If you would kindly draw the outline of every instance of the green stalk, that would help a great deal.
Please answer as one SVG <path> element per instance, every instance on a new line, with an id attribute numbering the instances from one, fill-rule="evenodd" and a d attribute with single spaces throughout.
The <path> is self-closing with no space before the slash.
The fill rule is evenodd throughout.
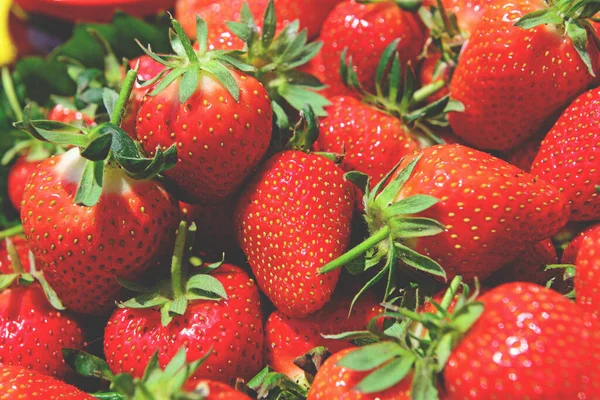
<path id="1" fill-rule="evenodd" d="M 178 230 L 176 238 L 174 252 L 171 265 L 171 275 L 173 294 L 173 299 L 176 299 L 184 295 L 185 291 L 184 286 L 184 279 L 182 266 L 185 261 L 183 258 L 185 253 L 187 230 L 187 225 L 185 221 L 181 221 Z"/>
<path id="2" fill-rule="evenodd" d="M 413 99 L 412 99 L 414 103 L 419 103 L 423 101 L 428 97 L 434 94 L 444 87 L 446 83 L 444 80 L 439 80 L 425 86 L 414 92 Z"/>
<path id="3" fill-rule="evenodd" d="M 451 38 L 457 35 L 460 32 L 455 32 L 450 21 L 448 14 L 441 0 L 437 0 L 437 4 L 439 11 L 441 15 L 444 26 L 450 37 Z"/>
<path id="4" fill-rule="evenodd" d="M 445 293 L 440 305 L 442 308 L 447 310 L 456 294 L 461 285 L 462 280 L 461 276 L 457 275 L 452 280 L 448 289 Z"/>
<path id="5" fill-rule="evenodd" d="M 115 125 L 120 126 L 122 122 L 125 112 L 127 103 L 128 103 L 133 87 L 137 78 L 137 66 L 136 69 L 131 70 L 127 72 L 124 82 L 122 87 L 113 113 L 110 122 Z"/>
<path id="6" fill-rule="evenodd" d="M 17 225 L 2 231 L 0 231 L 0 240 L 2 240 L 19 234 L 23 233 L 23 226 L 19 224 L 20 225 Z"/>
<path id="7" fill-rule="evenodd" d="M 391 231 L 389 226 L 385 225 L 374 234 L 361 243 L 338 258 L 328 263 L 319 270 L 319 273 L 328 273 L 347 264 L 360 256 L 384 240 L 389 237 Z"/>
<path id="8" fill-rule="evenodd" d="M 23 120 L 23 116 L 22 109 L 19 103 L 14 86 L 13 81 L 10 74 L 9 68 L 7 66 L 3 67 L 1 72 L 2 76 L 2 84 L 12 110 L 15 114 L 19 122 Z"/>

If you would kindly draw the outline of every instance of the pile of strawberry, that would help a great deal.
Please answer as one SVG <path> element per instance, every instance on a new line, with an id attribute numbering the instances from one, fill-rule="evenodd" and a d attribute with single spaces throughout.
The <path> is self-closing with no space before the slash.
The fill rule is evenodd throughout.
<path id="1" fill-rule="evenodd" d="M 41 105 L 19 92 L 8 69 L 3 69 L 1 104 L 10 104 L 9 120 L 21 132 L 1 161 L 8 166 L 8 195 L 21 221 L 0 231 L 0 399 L 424 399 L 600 399 L 600 224 L 600 45 L 599 2 L 588 0 L 286 0 L 177 0 L 170 22 L 170 53 L 152 51 L 152 43 L 139 43 L 143 56 L 122 62 L 100 31 L 89 30 L 103 51 L 104 71 L 64 58 L 76 90 L 68 96 L 60 92 Z"/>

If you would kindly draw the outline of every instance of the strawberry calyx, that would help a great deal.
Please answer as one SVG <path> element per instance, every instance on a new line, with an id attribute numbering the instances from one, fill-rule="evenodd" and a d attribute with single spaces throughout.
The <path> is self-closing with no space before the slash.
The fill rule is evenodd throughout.
<path id="1" fill-rule="evenodd" d="M 595 77 L 595 74 L 588 48 L 590 35 L 595 46 L 600 49 L 600 40 L 591 25 L 591 21 L 600 10 L 600 5 L 597 1 L 589 0 L 554 0 L 546 3 L 548 3 L 548 7 L 527 14 L 518 20 L 514 25 L 524 29 L 531 29 L 541 25 L 553 25 L 562 28 L 564 34 L 570 38 L 578 54 L 591 75 Z"/>
<path id="2" fill-rule="evenodd" d="M 202 265 L 200 271 L 190 275 L 189 271 L 192 247 L 195 241 L 196 226 L 193 222 L 189 227 L 185 221 L 181 221 L 177 233 L 171 265 L 171 277 L 152 287 L 144 287 L 133 282 L 119 280 L 121 285 L 140 294 L 117 305 L 122 308 L 159 308 L 161 313 L 161 324 L 166 327 L 175 317 L 184 315 L 190 301 L 199 300 L 209 300 L 216 301 L 229 298 L 222 283 L 209 273 L 221 266 L 222 262 L 214 263 L 206 266 Z"/>
<path id="3" fill-rule="evenodd" d="M 317 139 L 319 134 L 319 128 L 318 119 L 314 110 L 311 105 L 305 104 L 300 112 L 300 118 L 294 128 L 292 137 L 289 140 L 285 148 L 288 150 L 298 151 L 320 155 L 338 164 L 343 160 L 344 155 L 342 154 L 327 152 L 318 152 L 312 151 L 313 146 Z"/>
<path id="4" fill-rule="evenodd" d="M 49 303 L 57 310 L 65 310 L 65 308 L 55 292 L 45 279 L 42 271 L 37 271 L 35 267 L 35 259 L 31 251 L 28 252 L 30 270 L 29 272 L 25 272 L 19 255 L 11 239 L 6 237 L 5 241 L 6 245 L 6 249 L 10 257 L 12 267 L 14 272 L 10 274 L 0 274 L 0 291 L 9 288 L 17 280 L 19 285 L 28 286 L 36 282 L 39 283 Z"/>
<path id="5" fill-rule="evenodd" d="M 240 22 L 227 22 L 228 29 L 246 43 L 246 53 L 240 55 L 241 59 L 257 68 L 250 73 L 263 84 L 272 100 L 273 108 L 278 126 L 287 129 L 290 125 L 285 109 L 291 107 L 301 112 L 305 103 L 311 104 L 317 116 L 327 116 L 324 107 L 330 104 L 329 100 L 316 92 L 326 87 L 317 77 L 298 69 L 314 58 L 322 48 L 323 42 L 314 42 L 308 43 L 307 29 L 299 30 L 300 22 L 296 20 L 286 25 L 280 33 L 276 35 L 276 14 L 273 0 L 270 0 L 263 16 L 262 30 L 258 27 L 246 1 L 242 7 Z"/>
<path id="6" fill-rule="evenodd" d="M 179 100 L 181 104 L 185 103 L 196 90 L 200 82 L 200 74 L 207 73 L 213 75 L 226 89 L 237 103 L 239 99 L 239 87 L 229 69 L 236 69 L 246 73 L 254 71 L 254 67 L 243 62 L 237 58 L 244 52 L 218 50 L 208 51 L 207 41 L 208 37 L 208 28 L 206 22 L 200 16 L 196 14 L 197 43 L 200 50 L 195 50 L 179 22 L 171 17 L 172 28 L 169 32 L 170 42 L 175 55 L 159 55 L 137 42 L 146 54 L 159 63 L 165 66 L 164 70 L 154 78 L 145 82 L 144 86 L 154 85 L 154 89 L 147 94 L 151 96 L 156 96 L 174 82 L 179 80 Z"/>
<path id="7" fill-rule="evenodd" d="M 312 384 L 313 381 L 316 374 L 323 364 L 331 355 L 331 354 L 327 348 L 323 346 L 319 346 L 314 348 L 310 350 L 305 354 L 294 359 L 292 363 L 302 370 L 306 379 L 308 383 Z"/>
<path id="8" fill-rule="evenodd" d="M 545 271 L 554 270 L 563 270 L 563 275 L 562 273 L 561 279 L 565 282 L 569 281 L 574 279 L 576 272 L 576 266 L 572 264 L 549 264 L 545 266 Z M 576 292 L 574 287 L 572 290 L 567 293 L 562 294 L 565 297 L 574 300 L 576 297 Z M 557 277 L 553 277 L 547 281 L 545 286 L 550 289 L 554 283 L 555 284 Z"/>
<path id="9" fill-rule="evenodd" d="M 236 390 L 245 393 L 258 400 L 275 399 L 300 400 L 306 399 L 308 392 L 307 388 L 295 382 L 284 374 L 274 371 L 271 367 L 267 366 L 248 382 L 246 383 L 240 381 L 236 382 Z"/>
<path id="10" fill-rule="evenodd" d="M 203 357 L 190 363 L 186 363 L 186 350 L 183 346 L 163 369 L 160 368 L 158 360 L 158 350 L 152 357 L 147 365 L 142 378 L 134 378 L 130 375 L 125 373 L 114 375 L 105 360 L 80 350 L 67 348 L 63 349 L 63 357 L 66 363 L 74 369 L 82 377 L 101 379 L 110 383 L 110 392 L 101 392 L 92 394 L 98 398 L 148 399 L 165 399 L 198 400 L 206 399 L 210 395 L 209 388 L 201 383 L 191 392 L 183 390 L 184 384 L 198 369 L 210 355 L 210 351 Z"/>
<path id="11" fill-rule="evenodd" d="M 414 12 L 419 10 L 422 5 L 423 1 L 421 0 L 392 0 L 392 2 L 405 11 Z M 382 0 L 355 0 L 360 4 L 370 4 L 382 2 Z"/>
<path id="12" fill-rule="evenodd" d="M 423 101 L 443 88 L 447 84 L 443 80 L 439 80 L 418 89 L 417 78 L 409 62 L 403 69 L 397 48 L 400 39 L 396 39 L 386 47 L 381 56 L 376 70 L 375 81 L 375 93 L 369 93 L 360 84 L 354 68 L 352 56 L 347 57 L 347 49 L 343 50 L 340 57 L 340 76 L 345 85 L 353 89 L 361 95 L 361 101 L 374 107 L 401 120 L 405 127 L 425 146 L 444 143 L 442 139 L 433 133 L 432 127 L 448 127 L 447 114 L 451 112 L 464 112 L 464 105 L 460 102 L 452 99 L 447 95 L 436 101 L 423 106 Z"/>
<path id="13" fill-rule="evenodd" d="M 440 304 L 430 300 L 437 312 L 417 312 L 389 304 L 385 305 L 388 311 L 376 317 L 369 323 L 366 331 L 335 335 L 344 339 L 353 338 L 368 339 L 367 344 L 343 357 L 337 364 L 354 371 L 369 372 L 354 389 L 365 394 L 375 393 L 391 388 L 412 373 L 412 399 L 434 399 L 439 398 L 438 388 L 444 387 L 438 377 L 443 370 L 452 351 L 480 316 L 484 308 L 482 303 L 476 301 L 478 294 L 477 287 L 471 296 L 469 287 L 458 276 L 453 279 Z M 381 318 L 391 321 L 384 330 L 379 328 L 377 322 Z M 456 301 L 452 312 L 447 310 L 455 297 Z"/>
<path id="14" fill-rule="evenodd" d="M 436 70 L 440 70 L 445 66 L 449 67 L 448 70 L 451 76 L 452 72 L 458 61 L 458 57 L 468 35 L 460 29 L 455 13 L 449 12 L 446 10 L 441 0 L 437 0 L 435 5 L 420 8 L 418 12 L 420 19 L 429 30 L 430 34 L 430 44 L 441 53 L 441 58 L 436 66 Z M 425 51 L 429 50 L 429 46 L 425 46 Z M 435 74 L 433 78 L 438 78 Z"/>
<path id="15" fill-rule="evenodd" d="M 348 172 L 346 177 L 364 191 L 365 217 L 371 236 L 338 258 L 323 266 L 319 272 L 326 273 L 345 265 L 350 273 L 357 275 L 383 263 L 383 267 L 379 271 L 357 294 L 353 300 L 352 306 L 359 296 L 380 280 L 387 276 L 387 285 L 384 296 L 384 302 L 394 290 L 396 264 L 401 263 L 413 269 L 446 279 L 446 272 L 436 261 L 413 250 L 411 243 L 421 237 L 434 236 L 444 231 L 445 227 L 436 220 L 415 215 L 428 209 L 438 203 L 439 199 L 428 195 L 420 194 L 396 200 L 395 199 L 404 184 L 409 178 L 419 160 L 419 156 L 398 172 L 395 178 L 391 179 L 402 161 L 394 168 L 371 190 L 368 176 L 358 172 Z"/>
<path id="16" fill-rule="evenodd" d="M 85 166 L 75 199 L 75 203 L 86 206 L 92 206 L 97 203 L 102 193 L 103 178 L 106 168 L 120 168 L 130 177 L 137 180 L 151 179 L 156 177 L 166 170 L 173 167 L 177 160 L 177 151 L 174 145 L 164 151 L 157 146 L 156 155 L 152 158 L 147 158 L 129 135 L 120 128 L 128 101 L 137 76 L 137 68 L 127 73 L 119 94 L 108 88 L 103 89 L 103 101 L 109 116 L 110 120 L 95 127 L 86 127 L 55 121 L 31 119 L 29 108 L 25 108 L 22 121 L 15 124 L 17 128 L 27 132 L 37 140 L 64 146 L 74 146 L 79 148 L 79 156 L 86 159 Z"/>

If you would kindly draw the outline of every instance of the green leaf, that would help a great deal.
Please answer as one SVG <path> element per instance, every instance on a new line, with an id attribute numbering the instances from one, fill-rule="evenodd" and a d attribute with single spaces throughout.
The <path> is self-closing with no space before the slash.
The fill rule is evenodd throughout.
<path id="1" fill-rule="evenodd" d="M 105 164 L 104 161 L 92 161 L 86 160 L 86 164 L 83 173 L 76 195 L 75 200 L 77 204 L 90 207 L 95 205 L 98 201 L 102 193 L 102 188 Z"/>
<path id="2" fill-rule="evenodd" d="M 390 228 L 391 226 L 392 236 L 396 239 L 403 238 L 401 239 L 421 237 L 434 236 L 445 231 L 445 227 L 435 220 L 427 218 L 408 218 L 396 217 L 389 220 Z"/>
<path id="3" fill-rule="evenodd" d="M 228 298 L 226 291 L 223 285 L 219 280 L 214 277 L 210 275 L 204 274 L 198 274 L 191 277 L 188 281 L 186 286 L 188 291 L 194 289 L 216 294 L 220 297 L 224 299 Z"/>
<path id="4" fill-rule="evenodd" d="M 232 33 L 241 39 L 245 43 L 249 42 L 252 35 L 252 29 L 244 23 L 230 21 L 226 21 L 226 25 Z"/>
<path id="5" fill-rule="evenodd" d="M 352 331 L 344 332 L 337 334 L 321 334 L 322 338 L 333 340 L 350 341 L 356 339 L 361 339 L 366 337 L 371 338 L 376 337 L 370 332 L 365 330 L 363 331 Z"/>
<path id="6" fill-rule="evenodd" d="M 420 254 L 406 246 L 397 242 L 393 245 L 395 245 L 399 259 L 403 261 L 407 265 L 418 270 L 420 270 L 432 275 L 441 277 L 446 279 L 446 274 L 443 268 L 437 262 L 430 258 Z"/>
<path id="7" fill-rule="evenodd" d="M 389 341 L 384 341 L 369 345 L 368 345 L 353 351 L 344 356 L 336 365 L 356 371 L 368 371 L 378 367 L 392 359 L 406 352 L 397 343 Z"/>
<path id="8" fill-rule="evenodd" d="M 409 179 L 420 157 L 417 157 L 399 172 L 396 178 L 386 185 L 379 195 L 376 197 L 375 202 L 377 206 L 381 209 L 388 207 L 392 204 L 399 191 L 407 180 Z M 378 189 L 379 185 L 373 190 L 375 191 Z M 381 184 L 385 183 L 382 179 Z"/>
<path id="9" fill-rule="evenodd" d="M 0 290 L 3 290 L 7 288 L 12 285 L 12 284 L 19 276 L 19 275 L 15 273 L 10 273 L 12 274 L 4 274 L 0 275 Z"/>
<path id="10" fill-rule="evenodd" d="M 269 48 L 272 42 L 275 35 L 276 27 L 276 17 L 275 8 L 273 0 L 270 0 L 265 11 L 263 22 L 263 30 L 261 38 L 262 44 L 264 48 Z"/>
<path id="11" fill-rule="evenodd" d="M 116 106 L 119 94 L 112 89 L 108 88 L 104 88 L 102 96 L 103 102 L 104 105 L 108 113 L 109 117 L 110 118 L 111 118 Z"/>
<path id="12" fill-rule="evenodd" d="M 184 315 L 185 312 L 187 307 L 187 300 L 185 297 L 181 296 L 176 298 L 170 303 L 169 308 L 169 313 L 172 314 L 180 315 Z"/>
<path id="13" fill-rule="evenodd" d="M 114 376 L 105 360 L 77 349 L 63 348 L 62 353 L 65 362 L 79 374 L 85 377 L 92 377 L 102 379 L 111 382 Z"/>
<path id="14" fill-rule="evenodd" d="M 385 390 L 394 386 L 405 378 L 411 370 L 416 360 L 415 356 L 411 354 L 406 355 L 395 359 L 384 365 L 365 377 L 357 386 L 356 390 L 363 393 L 376 393 Z"/>
<path id="15" fill-rule="evenodd" d="M 170 300 L 155 293 L 144 293 L 135 297 L 124 302 L 117 304 L 121 308 L 151 308 L 156 306 L 163 305 Z"/>
<path id="16" fill-rule="evenodd" d="M 527 14 L 517 21 L 514 25 L 521 28 L 526 29 L 530 29 L 540 25 L 548 24 L 559 25 L 563 25 L 563 18 L 558 14 L 559 10 L 554 7 L 550 7 L 532 12 Z"/>
<path id="17" fill-rule="evenodd" d="M 99 400 L 126 400 L 126 398 L 121 394 L 117 392 L 98 392 L 94 393 L 91 393 L 92 396 Z"/>
<path id="18" fill-rule="evenodd" d="M 112 389 L 124 394 L 128 398 L 133 398 L 136 391 L 136 386 L 132 376 L 128 374 L 117 374 L 112 381 L 111 388 Z"/>
<path id="19" fill-rule="evenodd" d="M 438 203 L 440 200 L 430 195 L 418 194 L 400 200 L 390 206 L 389 209 L 390 215 L 403 215 L 416 214 L 426 210 Z"/>
<path id="20" fill-rule="evenodd" d="M 173 29 L 169 29 L 169 38 L 171 46 L 174 52 L 180 57 L 185 57 L 186 55 L 184 47 L 181 41 Z"/>
<path id="21" fill-rule="evenodd" d="M 43 275 L 43 271 L 39 271 L 33 272 L 33 269 L 35 264 L 30 261 L 30 266 L 33 268 L 31 273 L 36 279 L 40 284 L 45 295 L 50 304 L 57 310 L 65 310 L 66 308 L 62 303 L 58 296 L 52 287 L 48 283 Z M 30 260 L 34 260 L 32 254 L 30 251 Z"/>
<path id="22" fill-rule="evenodd" d="M 452 326 L 456 328 L 460 333 L 466 333 L 479 318 L 484 311 L 484 307 L 483 303 L 479 302 L 472 302 L 463 307 L 458 311 L 453 314 L 451 320 Z"/>
<path id="23" fill-rule="evenodd" d="M 379 94 L 380 96 L 382 92 L 384 75 L 387 69 L 400 41 L 400 38 L 396 39 L 385 48 L 380 57 L 376 70 L 375 81 L 378 95 Z"/>
<path id="24" fill-rule="evenodd" d="M 197 40 L 199 47 L 200 53 L 204 54 L 207 50 L 208 31 L 208 27 L 205 20 L 197 14 L 196 17 L 196 28 Z M 178 34 L 185 35 L 182 29 Z"/>
<path id="25" fill-rule="evenodd" d="M 180 67 L 175 68 L 162 77 L 157 83 L 156 87 L 154 88 L 150 94 L 150 96 L 155 96 L 164 90 L 169 86 L 177 79 L 181 76 L 186 72 L 186 68 Z"/>
<path id="26" fill-rule="evenodd" d="M 417 399 L 438 399 L 439 395 L 436 387 L 434 367 L 432 363 L 427 360 L 417 360 L 415 364 L 415 372 L 413 377 L 412 392 L 412 398 Z"/>
<path id="27" fill-rule="evenodd" d="M 109 133 L 110 134 L 101 134 L 97 136 L 81 151 L 80 155 L 88 160 L 97 162 L 102 161 L 107 159 L 112 145 L 113 135 Z"/>
<path id="28" fill-rule="evenodd" d="M 181 104 L 184 104 L 194 93 L 197 89 L 199 80 L 199 70 L 198 66 L 191 66 L 184 74 L 180 82 L 179 93 L 179 100 Z"/>
<path id="29" fill-rule="evenodd" d="M 216 77 L 218 81 L 222 84 L 235 100 L 237 103 L 239 100 L 239 87 L 237 83 L 230 70 L 218 62 L 216 61 L 211 61 L 206 63 L 201 66 L 201 69 L 210 73 Z"/>
<path id="30" fill-rule="evenodd" d="M 319 117 L 326 116 L 325 107 L 331 104 L 329 100 L 321 95 L 309 89 L 307 89 L 301 86 L 293 85 L 288 85 L 279 93 L 295 110 L 301 110 L 305 104 L 309 104 L 313 109 L 315 113 Z"/>
<path id="31" fill-rule="evenodd" d="M 566 25 L 567 29 L 567 34 L 571 39 L 575 48 L 579 55 L 582 60 L 586 66 L 590 75 L 596 77 L 590 56 L 588 52 L 588 34 L 585 28 L 576 22 L 571 22 Z"/>
<path id="32" fill-rule="evenodd" d="M 81 134 L 81 128 L 77 126 L 63 123 L 58 121 L 36 120 L 27 120 L 27 107 L 24 112 L 24 121 L 15 124 L 16 128 L 26 131 L 39 140 L 45 141 L 61 145 L 72 145 L 81 147 L 85 147 L 88 143 L 87 137 Z"/>
<path id="33" fill-rule="evenodd" d="M 363 173 L 358 171 L 349 171 L 343 176 L 348 180 L 360 189 L 365 193 L 367 192 L 369 184 L 369 175 Z"/>

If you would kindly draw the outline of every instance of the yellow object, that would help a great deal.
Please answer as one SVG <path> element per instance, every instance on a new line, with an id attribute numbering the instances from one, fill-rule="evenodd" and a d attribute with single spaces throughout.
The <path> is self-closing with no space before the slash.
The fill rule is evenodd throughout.
<path id="1" fill-rule="evenodd" d="M 12 2 L 12 0 L 0 0 L 0 66 L 11 64 L 15 59 L 17 54 L 17 50 L 11 39 L 9 29 L 9 19 Z"/>

